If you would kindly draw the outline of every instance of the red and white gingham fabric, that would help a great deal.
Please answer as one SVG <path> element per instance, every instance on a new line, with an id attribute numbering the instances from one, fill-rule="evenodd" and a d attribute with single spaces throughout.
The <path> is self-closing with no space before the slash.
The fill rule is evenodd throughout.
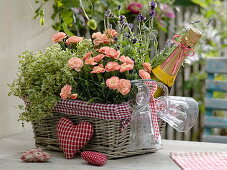
<path id="1" fill-rule="evenodd" d="M 178 165 L 181 169 L 186 170 L 227 170 L 227 152 L 197 152 L 179 153 L 172 152 L 171 151 L 170 156 Z"/>
<path id="2" fill-rule="evenodd" d="M 121 128 L 120 130 L 122 131 L 129 125 L 130 121 L 131 114 L 131 110 L 128 102 L 126 102 L 119 104 L 102 104 L 98 103 L 92 104 L 87 104 L 86 102 L 79 100 L 61 100 L 58 104 L 58 105 L 54 107 L 53 112 L 57 113 L 61 113 L 73 115 L 77 115 L 90 117 L 108 120 L 122 120 Z"/>
<path id="3" fill-rule="evenodd" d="M 92 104 L 87 104 L 86 102 L 79 100 L 61 100 L 58 104 L 53 110 L 53 112 L 59 113 L 63 113 L 73 115 L 77 115 L 91 117 L 102 119 L 111 120 L 118 119 L 122 119 L 129 118 L 131 114 L 131 109 L 130 111 L 129 103 L 127 102 L 119 104 L 102 104 L 98 103 Z"/>
<path id="4" fill-rule="evenodd" d="M 27 151 L 22 154 L 20 159 L 26 162 L 44 162 L 48 161 L 51 157 L 52 156 L 48 153 L 41 150 L 41 148 L 34 148 L 36 149 L 31 149 Z"/>
<path id="5" fill-rule="evenodd" d="M 131 110 L 128 102 L 126 102 L 119 104 L 102 104 L 98 103 L 92 104 L 87 104 L 86 102 L 79 100 L 61 100 L 58 104 L 58 105 L 54 107 L 53 112 L 57 113 L 61 113 L 73 115 L 77 115 L 91 117 L 108 120 L 122 120 L 121 129 L 119 130 L 123 131 L 130 123 L 131 114 Z M 156 113 L 155 101 L 156 101 L 153 96 L 157 88 L 157 84 L 153 81 L 149 82 L 147 82 L 149 86 L 152 86 L 150 93 L 151 96 L 150 99 L 151 108 L 152 120 L 155 131 L 155 138 L 157 139 L 160 135 L 158 123 L 158 119 Z"/>
<path id="6" fill-rule="evenodd" d="M 87 162 L 90 164 L 94 165 L 101 166 L 105 164 L 107 162 L 108 158 L 105 154 L 97 152 L 89 151 L 85 151 L 81 153 L 81 157 Z"/>
<path id="7" fill-rule="evenodd" d="M 92 137 L 94 132 L 93 126 L 88 122 L 81 122 L 77 125 L 74 125 L 73 122 L 66 118 L 62 117 L 57 125 L 57 134 L 60 145 L 60 146 L 63 150 L 64 154 L 67 159 L 71 159 L 77 152 L 85 146 Z"/>
<path id="8" fill-rule="evenodd" d="M 152 121 L 154 129 L 154 135 L 155 139 L 159 139 L 160 135 L 159 127 L 158 122 L 157 112 L 156 103 L 156 99 L 154 98 L 154 94 L 157 89 L 157 84 L 153 81 L 149 81 L 147 82 L 146 83 L 146 84 L 149 88 L 150 86 L 150 106 L 152 118 Z"/>

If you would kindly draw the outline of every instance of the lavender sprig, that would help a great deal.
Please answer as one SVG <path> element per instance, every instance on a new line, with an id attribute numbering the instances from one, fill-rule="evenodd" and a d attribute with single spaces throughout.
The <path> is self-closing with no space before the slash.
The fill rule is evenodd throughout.
<path id="1" fill-rule="evenodd" d="M 157 6 L 157 4 L 153 1 L 149 3 L 151 9 L 149 14 L 151 18 L 155 17 L 156 13 L 155 9 Z"/>
<path id="2" fill-rule="evenodd" d="M 146 19 L 145 15 L 144 17 L 140 12 L 137 17 L 137 20 L 140 22 L 147 20 Z"/>

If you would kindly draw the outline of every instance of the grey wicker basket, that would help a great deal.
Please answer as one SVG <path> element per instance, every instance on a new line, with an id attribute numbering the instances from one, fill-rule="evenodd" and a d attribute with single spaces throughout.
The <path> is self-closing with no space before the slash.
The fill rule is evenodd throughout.
<path id="1" fill-rule="evenodd" d="M 108 157 L 110 159 L 125 157 L 153 152 L 157 151 L 154 149 L 145 149 L 133 151 L 129 151 L 129 145 L 130 125 L 122 132 L 119 130 L 122 124 L 122 120 L 108 120 L 90 117 L 76 115 L 72 115 L 60 113 L 54 113 L 52 117 L 45 118 L 41 121 L 37 122 L 32 122 L 34 134 L 35 142 L 36 146 L 44 148 L 48 150 L 62 151 L 59 144 L 57 137 L 56 128 L 57 124 L 61 117 L 65 117 L 69 119 L 76 124 L 82 121 L 90 122 L 93 126 L 95 131 L 93 137 L 89 143 L 82 150 L 87 150 L 100 152 L 105 153 Z M 161 133 L 165 126 L 165 122 L 159 119 L 159 127 Z M 163 88 L 167 96 L 168 89 L 160 84 L 157 85 L 162 88 Z"/>
<path id="2" fill-rule="evenodd" d="M 121 120 L 107 120 L 82 116 L 72 115 L 58 113 L 51 117 L 47 118 L 39 122 L 32 122 L 34 134 L 35 142 L 36 146 L 44 148 L 48 150 L 52 150 L 61 151 L 57 137 L 56 128 L 58 122 L 61 117 L 65 117 L 71 120 L 76 124 L 82 121 L 84 121 L 92 123 L 95 130 L 94 136 L 90 142 L 86 146 L 83 150 L 87 150 L 101 152 L 107 155 L 109 159 L 124 157 L 152 152 L 154 152 L 157 150 L 151 149 L 137 150 L 136 152 L 128 151 L 129 143 L 130 125 L 121 133 L 119 130 L 121 125 Z M 165 121 L 159 120 L 159 127 L 161 132 L 165 126 Z"/>

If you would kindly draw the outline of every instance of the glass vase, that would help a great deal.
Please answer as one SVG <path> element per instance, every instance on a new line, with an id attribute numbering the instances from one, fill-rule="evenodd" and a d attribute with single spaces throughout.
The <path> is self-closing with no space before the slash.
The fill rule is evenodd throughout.
<path id="1" fill-rule="evenodd" d="M 146 82 L 152 81 L 154 80 L 148 80 L 142 79 L 144 80 L 135 80 L 131 81 L 132 85 L 136 86 L 138 90 L 137 93 L 135 100 L 131 101 L 130 105 L 132 109 L 132 112 L 130 126 L 130 135 L 129 150 L 133 151 L 134 150 L 141 149 L 145 149 L 156 148 L 157 146 L 157 142 L 154 137 L 154 127 L 153 127 L 151 111 L 150 104 L 150 88 L 153 88 L 148 86 Z"/>

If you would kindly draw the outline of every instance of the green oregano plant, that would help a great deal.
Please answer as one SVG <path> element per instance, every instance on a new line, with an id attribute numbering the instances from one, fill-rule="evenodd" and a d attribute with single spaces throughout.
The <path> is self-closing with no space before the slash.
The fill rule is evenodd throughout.
<path id="1" fill-rule="evenodd" d="M 62 50 L 58 44 L 53 46 L 49 47 L 44 51 L 38 52 L 36 53 L 29 51 L 24 52 L 20 57 L 20 65 L 19 69 L 18 78 L 10 85 L 10 93 L 23 99 L 27 103 L 26 108 L 20 107 L 24 109 L 24 112 L 21 113 L 19 119 L 27 121 L 35 120 L 39 120 L 51 114 L 51 110 L 56 103 L 60 100 L 59 93 L 62 87 L 62 84 L 70 84 L 74 85 L 73 77 L 71 73 L 65 69 L 68 59 L 75 55 L 68 50 Z"/>

